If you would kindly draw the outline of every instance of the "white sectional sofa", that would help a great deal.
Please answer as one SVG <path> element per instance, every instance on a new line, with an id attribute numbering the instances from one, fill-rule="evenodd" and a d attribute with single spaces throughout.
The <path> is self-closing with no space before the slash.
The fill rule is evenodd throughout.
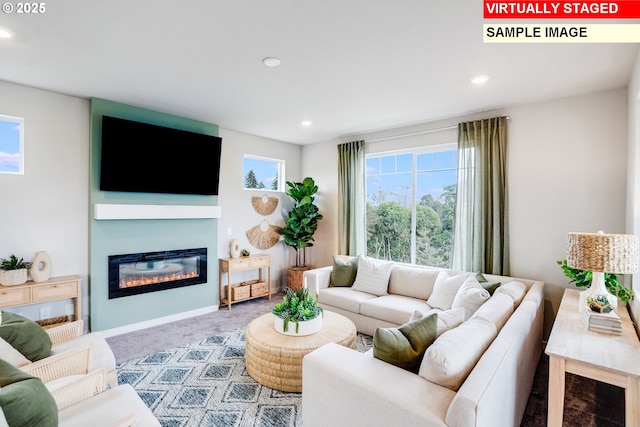
<path id="1" fill-rule="evenodd" d="M 418 373 L 414 373 L 373 357 L 371 352 L 363 353 L 334 344 L 326 345 L 304 357 L 302 404 L 304 426 L 391 426 L 507 427 L 520 425 L 531 389 L 542 346 L 544 282 L 500 276 L 484 275 L 489 282 L 498 281 L 501 285 L 492 296 L 483 295 L 485 302 L 465 313 L 465 321 L 443 333 L 427 348 Z M 363 292 L 352 287 L 329 287 L 332 266 L 305 271 L 307 286 L 318 294 L 320 305 L 326 310 L 337 312 L 351 319 L 362 334 L 374 335 L 376 328 L 396 327 L 407 322 L 416 310 L 424 313 L 448 311 L 448 307 L 434 308 L 426 301 L 433 301 L 444 292 L 454 293 L 459 298 L 461 286 L 443 288 L 444 284 L 455 281 L 453 277 L 472 276 L 476 274 L 393 263 L 386 292 L 379 295 Z"/>

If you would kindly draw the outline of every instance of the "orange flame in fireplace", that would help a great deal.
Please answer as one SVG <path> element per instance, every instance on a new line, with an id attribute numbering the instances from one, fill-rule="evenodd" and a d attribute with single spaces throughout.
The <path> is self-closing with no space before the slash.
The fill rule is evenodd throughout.
<path id="1" fill-rule="evenodd" d="M 120 280 L 119 287 L 124 288 L 134 287 L 161 283 L 186 279 L 197 277 L 200 275 L 196 272 L 186 272 L 184 273 L 178 273 L 137 278 L 126 279 Z"/>

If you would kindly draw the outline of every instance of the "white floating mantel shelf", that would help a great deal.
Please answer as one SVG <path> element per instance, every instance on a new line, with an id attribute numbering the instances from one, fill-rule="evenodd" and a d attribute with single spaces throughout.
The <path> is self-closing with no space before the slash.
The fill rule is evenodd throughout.
<path id="1" fill-rule="evenodd" d="M 122 204 L 94 204 L 94 219 L 99 220 L 134 220 L 157 219 L 213 219 L 221 217 L 221 206 L 177 205 L 144 205 Z"/>

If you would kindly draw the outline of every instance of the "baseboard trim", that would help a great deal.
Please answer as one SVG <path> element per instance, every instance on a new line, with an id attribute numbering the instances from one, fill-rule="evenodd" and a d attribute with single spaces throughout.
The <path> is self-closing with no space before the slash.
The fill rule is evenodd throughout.
<path id="1" fill-rule="evenodd" d="M 124 326 L 96 332 L 105 338 L 132 332 L 177 321 L 218 311 L 219 307 L 220 306 L 216 305 L 215 306 L 198 309 L 163 317 L 153 319 Z"/>

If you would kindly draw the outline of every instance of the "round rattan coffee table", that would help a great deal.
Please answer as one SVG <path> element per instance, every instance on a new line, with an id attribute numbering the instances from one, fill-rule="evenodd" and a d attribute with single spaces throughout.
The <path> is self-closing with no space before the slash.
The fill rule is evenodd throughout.
<path id="1" fill-rule="evenodd" d="M 314 334 L 305 336 L 286 336 L 275 331 L 273 323 L 273 313 L 268 313 L 259 317 L 250 322 L 246 329 L 245 340 L 245 361 L 248 374 L 259 383 L 273 389 L 290 392 L 302 392 L 302 360 L 305 355 L 325 344 L 332 342 L 355 349 L 356 328 L 352 321 L 345 317 L 336 313 L 324 311 L 322 330 Z"/>

